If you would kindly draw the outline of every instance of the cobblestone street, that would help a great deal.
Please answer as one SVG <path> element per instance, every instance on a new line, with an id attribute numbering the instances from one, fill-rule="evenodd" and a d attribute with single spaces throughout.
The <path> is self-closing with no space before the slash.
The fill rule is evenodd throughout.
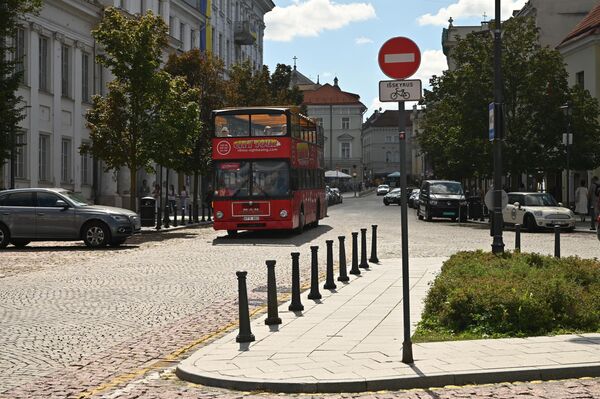
<path id="1" fill-rule="evenodd" d="M 12 398 L 61 397 L 152 398 L 184 397 L 219 398 L 248 397 L 264 398 L 278 395 L 241 393 L 197 386 L 179 381 L 173 374 L 173 365 L 189 351 L 214 339 L 237 324 L 237 289 L 236 270 L 247 270 L 252 312 L 264 312 L 266 275 L 265 259 L 276 259 L 279 293 L 285 295 L 291 283 L 290 252 L 299 251 L 302 277 L 306 282 L 310 264 L 309 245 L 319 245 L 320 266 L 325 264 L 325 239 L 334 239 L 337 249 L 337 236 L 346 235 L 346 252 L 350 254 L 350 232 L 367 227 L 378 223 L 378 258 L 400 258 L 400 207 L 382 205 L 381 197 L 371 196 L 359 199 L 349 198 L 342 204 L 329 208 L 329 215 L 318 228 L 308 230 L 302 235 L 274 233 L 243 233 L 234 239 L 208 228 L 189 228 L 135 237 L 121 248 L 90 251 L 80 243 L 34 243 L 22 250 L 11 247 L 1 252 L 0 273 L 0 397 Z M 431 398 L 509 398 L 517 396 L 540 398 L 600 398 L 600 379 L 581 379 L 527 384 L 500 384 L 485 386 L 361 394 L 330 395 L 326 397 Z M 487 225 L 471 223 L 462 225 L 445 221 L 421 222 L 409 210 L 410 257 L 448 256 L 459 250 L 490 249 L 491 239 Z M 561 238 L 563 256 L 599 257 L 600 244 L 593 233 L 565 233 Z M 551 254 L 555 246 L 553 233 L 522 233 L 522 250 Z M 514 248 L 514 231 L 505 231 L 506 249 Z"/>

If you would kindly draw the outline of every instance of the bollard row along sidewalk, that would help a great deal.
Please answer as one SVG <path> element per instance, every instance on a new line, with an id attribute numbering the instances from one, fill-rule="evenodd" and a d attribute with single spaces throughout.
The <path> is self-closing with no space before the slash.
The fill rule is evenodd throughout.
<path id="1" fill-rule="evenodd" d="M 401 259 L 387 259 L 356 276 L 352 276 L 350 283 L 337 283 L 337 290 L 323 290 L 322 298 L 317 301 L 308 300 L 302 293 L 303 312 L 288 311 L 289 302 L 279 307 L 280 326 L 265 326 L 265 316 L 253 320 L 251 328 L 256 342 L 240 344 L 236 342 L 237 330 L 202 348 L 178 365 L 177 374 L 181 379 L 206 385 L 241 390 L 261 390 L 289 393 L 355 392 L 433 387 L 437 386 L 582 377 L 600 375 L 600 334 L 564 335 L 560 336 L 428 343 L 413 344 L 414 364 L 402 364 L 402 312 Z M 410 260 L 412 332 L 419 321 L 429 284 L 440 270 L 444 258 L 419 258 Z"/>

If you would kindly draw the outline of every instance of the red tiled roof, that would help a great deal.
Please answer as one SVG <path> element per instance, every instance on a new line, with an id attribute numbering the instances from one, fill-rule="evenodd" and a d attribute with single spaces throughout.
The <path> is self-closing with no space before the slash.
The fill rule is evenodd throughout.
<path id="1" fill-rule="evenodd" d="M 592 35 L 600 33 L 600 1 L 573 29 L 565 38 L 559 45 L 560 46 L 564 44 L 569 41 L 585 36 Z"/>
<path id="2" fill-rule="evenodd" d="M 304 91 L 304 104 L 307 105 L 360 105 L 365 106 L 360 101 L 360 95 L 342 91 L 338 86 L 333 86 L 327 83 L 315 90 Z"/>

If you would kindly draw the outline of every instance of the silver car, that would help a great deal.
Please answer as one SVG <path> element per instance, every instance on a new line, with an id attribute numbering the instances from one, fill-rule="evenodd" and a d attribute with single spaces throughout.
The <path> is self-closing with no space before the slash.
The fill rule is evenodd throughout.
<path id="1" fill-rule="evenodd" d="M 23 247 L 32 241 L 70 241 L 83 240 L 88 247 L 99 248 L 107 245 L 118 246 L 124 243 L 128 237 L 140 231 L 141 225 L 139 216 L 134 212 L 120 208 L 87 204 L 85 200 L 77 194 L 61 188 L 31 188 L 0 191 L 0 248 L 4 248 L 10 243 L 17 247 Z"/>

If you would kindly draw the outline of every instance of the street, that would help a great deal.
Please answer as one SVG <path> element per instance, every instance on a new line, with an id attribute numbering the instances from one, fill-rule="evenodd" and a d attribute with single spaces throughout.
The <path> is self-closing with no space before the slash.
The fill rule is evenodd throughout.
<path id="1" fill-rule="evenodd" d="M 319 245 L 319 265 L 324 272 L 326 239 L 334 239 L 337 252 L 338 235 L 346 235 L 346 254 L 351 255 L 351 232 L 367 227 L 369 247 L 372 223 L 378 225 L 378 255 L 380 259 L 400 257 L 400 207 L 384 206 L 381 197 L 371 195 L 364 198 L 346 198 L 342 204 L 329 208 L 329 215 L 316 229 L 309 229 L 301 235 L 275 232 L 242 233 L 234 239 L 208 228 L 190 228 L 135 237 L 121 248 L 90 251 L 80 243 L 34 243 L 21 251 L 11 247 L 2 251 L 0 269 L 0 299 L 2 306 L 0 317 L 0 396 L 10 398 L 51 397 L 240 397 L 242 393 L 198 386 L 178 381 L 172 367 L 191 350 L 209 342 L 237 322 L 237 270 L 247 270 L 251 308 L 260 312 L 266 299 L 266 259 L 275 259 L 279 294 L 289 292 L 291 283 L 290 252 L 300 251 L 301 278 L 306 282 L 309 275 L 311 245 Z M 411 258 L 447 256 L 459 250 L 490 250 L 491 240 L 488 225 L 472 223 L 462 224 L 443 221 L 426 222 L 417 220 L 414 210 L 409 210 L 409 245 Z M 439 390 L 376 393 L 376 397 L 419 398 L 444 398 L 475 397 L 506 398 L 521 395 L 549 398 L 575 397 L 586 398 L 600 397 L 600 378 L 521 384 L 499 384 L 464 388 L 450 387 Z M 594 233 L 566 233 L 561 236 L 561 256 L 599 257 L 600 245 Z M 554 234 L 543 233 L 522 233 L 522 250 L 553 254 Z M 514 249 L 514 230 L 503 233 L 506 249 Z M 361 397 L 365 395 L 353 394 L 345 397 Z"/>

